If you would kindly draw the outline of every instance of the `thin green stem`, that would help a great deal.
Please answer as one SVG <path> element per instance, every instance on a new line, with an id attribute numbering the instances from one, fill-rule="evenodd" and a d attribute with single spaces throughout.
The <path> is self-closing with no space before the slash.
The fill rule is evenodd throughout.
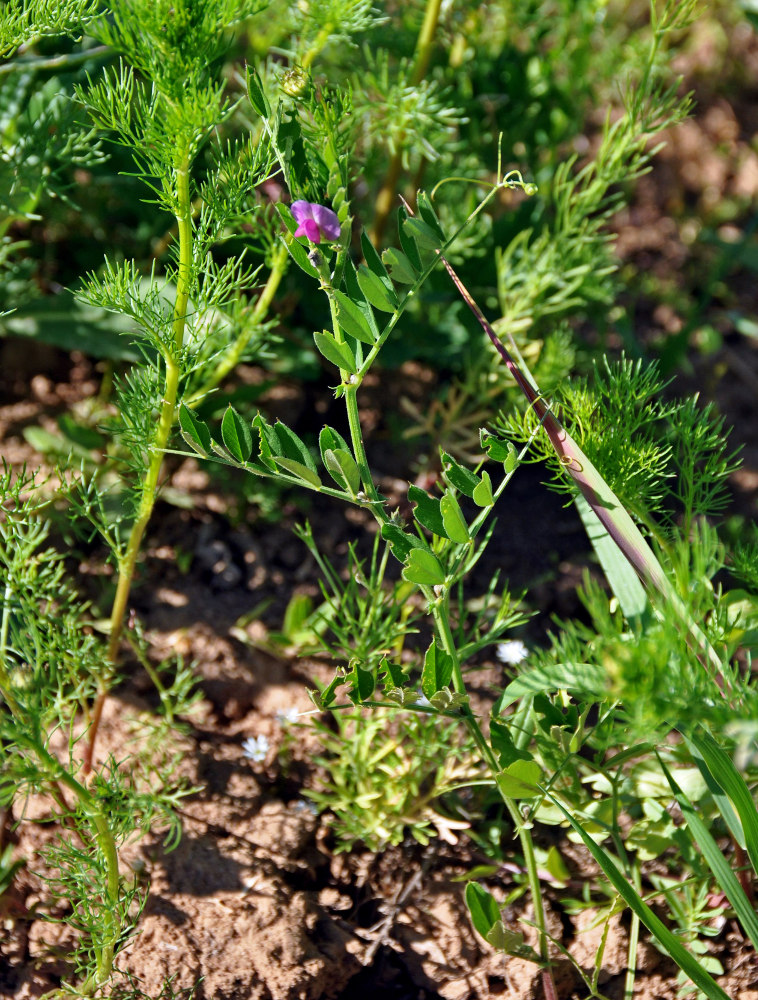
<path id="1" fill-rule="evenodd" d="M 390 549 L 389 545 L 384 544 L 383 550 L 378 572 L 375 577 L 378 588 L 382 587 L 386 571 Z M 372 627 L 377 609 L 376 603 L 372 601 L 369 606 L 368 613 L 365 620 L 364 627 L 364 634 L 369 634 Z M 372 560 L 372 575 L 375 567 L 375 561 Z"/>
<path id="2" fill-rule="evenodd" d="M 303 57 L 300 64 L 303 69 L 308 70 L 316 58 L 327 44 L 334 27 L 330 22 L 326 22 L 319 31 L 315 39 L 313 44 Z"/>
<path id="3" fill-rule="evenodd" d="M 422 82 L 427 73 L 431 56 L 442 4 L 442 0 L 427 0 L 424 20 L 417 40 L 414 66 L 411 78 L 411 82 L 415 87 Z"/>
<path id="4" fill-rule="evenodd" d="M 47 58 L 21 58 L 0 66 L 0 77 L 18 71 L 23 72 L 68 71 L 94 59 L 103 60 L 116 57 L 116 53 L 110 46 L 102 45 L 79 52 L 70 53 Z"/>
<path id="5" fill-rule="evenodd" d="M 0 622 L 0 666 L 4 669 L 6 654 L 7 643 L 10 620 L 10 601 L 12 594 L 12 589 L 9 582 L 6 582 L 4 594 L 3 605 L 2 618 Z"/>
<path id="6" fill-rule="evenodd" d="M 502 795 L 503 799 L 517 827 L 518 834 L 524 858 L 530 892 L 535 913 L 535 922 L 538 932 L 538 949 L 541 960 L 547 968 L 549 962 L 548 939 L 545 916 L 537 865 L 531 833 L 531 829 L 525 827 L 518 812 L 515 802 Z"/>
<path id="7" fill-rule="evenodd" d="M 357 400 L 357 392 L 362 380 L 361 375 L 352 375 L 341 369 L 340 373 L 345 401 L 352 447 L 366 496 L 374 505 L 372 509 L 380 523 L 387 521 L 388 516 L 381 505 L 379 495 L 375 487 L 365 452 Z M 344 335 L 340 326 L 332 282 L 328 267 L 323 257 L 319 254 L 316 266 L 319 272 L 321 286 L 328 296 L 332 326 L 336 340 L 340 343 L 344 343 Z"/>
<path id="8" fill-rule="evenodd" d="M 554 990 L 549 965 L 548 938 L 537 865 L 530 828 L 525 826 L 515 801 L 500 791 L 500 795 L 510 814 L 520 841 L 535 914 L 535 922 L 538 932 L 538 946 L 540 956 Z M 452 659 L 453 665 L 452 682 L 456 692 L 465 694 L 466 688 L 457 651 L 449 624 L 449 596 L 447 592 L 443 598 L 432 602 L 432 614 L 444 649 Z M 463 719 L 495 779 L 501 769 L 493 751 L 483 734 L 477 718 L 466 704 L 463 713 Z"/>
<path id="9" fill-rule="evenodd" d="M 358 380 L 362 379 L 369 370 L 375 359 L 408 305 L 436 266 L 438 259 L 432 259 L 417 278 L 414 284 L 390 316 L 379 337 L 366 355 L 357 375 Z M 444 253 L 455 244 L 458 238 L 483 211 L 501 188 L 510 185 L 507 176 L 500 184 L 489 191 L 474 210 L 438 251 L 438 258 L 444 260 Z"/>
<path id="10" fill-rule="evenodd" d="M 357 392 L 358 386 L 354 384 L 347 384 L 344 391 L 351 441 L 364 489 L 369 499 L 377 504 L 372 509 L 380 522 L 388 521 L 388 516 L 379 502 L 380 499 L 372 478 L 364 447 L 357 400 Z"/>
<path id="11" fill-rule="evenodd" d="M 167 689 L 163 683 L 158 672 L 155 669 L 137 642 L 130 642 L 132 650 L 150 679 L 158 693 L 166 714 L 166 718 L 169 724 L 173 724 L 174 719 L 171 700 Z"/>
<path id="12" fill-rule="evenodd" d="M 0 623 L 0 692 L 7 706 L 17 721 L 21 722 L 22 714 L 20 706 L 11 692 L 11 682 L 6 663 L 6 655 L 8 635 L 10 623 L 10 600 L 13 592 L 9 582 L 6 582 L 4 593 L 2 619 Z"/>
<path id="13" fill-rule="evenodd" d="M 91 825 L 105 864 L 106 878 L 103 903 L 103 916 L 106 932 L 106 943 L 96 953 L 96 969 L 81 988 L 83 995 L 90 995 L 111 977 L 116 942 L 120 931 L 117 918 L 120 893 L 120 882 L 117 847 L 106 817 L 92 793 L 61 765 L 40 740 L 30 738 L 29 743 L 40 761 L 48 772 L 53 783 L 59 783 L 67 787 L 78 800 Z"/>
<path id="14" fill-rule="evenodd" d="M 104 705 L 118 658 L 120 641 L 130 592 L 143 537 L 151 516 L 157 495 L 164 455 L 174 424 L 180 376 L 179 358 L 183 343 L 190 292 L 192 263 L 192 223 L 190 191 L 189 157 L 185 156 L 176 173 L 177 219 L 179 238 L 179 264 L 177 274 L 177 290 L 173 316 L 173 343 L 165 355 L 165 379 L 158 423 L 152 445 L 148 466 L 141 490 L 141 498 L 123 555 L 119 558 L 117 586 L 111 613 L 106 669 L 99 682 L 98 692 L 93 709 L 88 741 L 83 763 L 85 775 L 91 771 L 95 744 Z"/>

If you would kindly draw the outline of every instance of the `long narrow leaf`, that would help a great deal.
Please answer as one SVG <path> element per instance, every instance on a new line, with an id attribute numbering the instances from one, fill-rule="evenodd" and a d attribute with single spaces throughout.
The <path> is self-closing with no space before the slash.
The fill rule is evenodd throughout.
<path id="1" fill-rule="evenodd" d="M 743 928 L 750 938 L 754 945 L 758 950 L 758 917 L 732 869 L 691 802 L 678 785 L 663 761 L 659 758 L 659 762 L 687 824 L 688 828 L 720 886 L 732 905 Z"/>
<path id="2" fill-rule="evenodd" d="M 758 875 L 758 812 L 750 790 L 731 759 L 716 742 L 710 734 L 704 733 L 690 735 L 690 741 L 700 753 L 713 777 L 728 795 L 736 810 L 741 823 L 747 852 L 754 870 Z"/>
<path id="3" fill-rule="evenodd" d="M 582 520 L 588 537 L 593 547 L 610 586 L 626 619 L 632 623 L 641 619 L 648 605 L 646 594 L 638 576 L 617 545 L 606 530 L 582 493 L 575 496 L 575 504 Z"/>
<path id="4" fill-rule="evenodd" d="M 674 935 L 653 912 L 619 870 L 613 860 L 602 847 L 596 844 L 581 826 L 549 791 L 545 791 L 546 796 L 558 807 L 573 828 L 579 835 L 587 848 L 606 876 L 630 908 L 634 912 L 676 963 L 699 989 L 711 1000 L 731 1000 L 728 996 L 699 963 L 682 945 Z"/>
<path id="5" fill-rule="evenodd" d="M 711 795 L 735 842 L 744 850 L 746 845 L 742 826 L 729 798 L 709 770 L 699 751 L 691 741 L 687 733 L 682 732 L 681 734 L 687 745 L 693 760 L 701 774 Z"/>
<path id="6" fill-rule="evenodd" d="M 541 394 L 530 376 L 522 370 L 500 340 L 475 301 L 445 257 L 438 251 L 451 279 L 505 363 L 547 434 L 559 460 L 603 526 L 646 586 L 663 597 L 666 604 L 685 625 L 690 636 L 699 653 L 708 659 L 715 670 L 720 672 L 722 668 L 721 660 L 703 632 L 688 613 L 686 608 L 668 579 L 662 566 L 630 515 L 593 464 L 561 423 Z"/>

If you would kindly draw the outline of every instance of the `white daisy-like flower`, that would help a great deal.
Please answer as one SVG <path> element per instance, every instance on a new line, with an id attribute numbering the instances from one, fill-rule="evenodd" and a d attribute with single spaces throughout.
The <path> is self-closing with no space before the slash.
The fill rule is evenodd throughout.
<path id="1" fill-rule="evenodd" d="M 520 640 L 509 640 L 497 644 L 495 651 L 497 658 L 503 663 L 509 665 L 517 665 L 529 656 L 529 651 L 526 645 Z"/>
<path id="2" fill-rule="evenodd" d="M 255 737 L 251 737 L 245 740 L 242 744 L 243 755 L 254 762 L 259 763 L 264 761 L 270 746 L 269 741 L 265 735 Z"/>
<path id="3" fill-rule="evenodd" d="M 276 720 L 282 725 L 289 725 L 296 722 L 300 714 L 297 709 L 293 707 L 278 709 L 275 714 Z"/>

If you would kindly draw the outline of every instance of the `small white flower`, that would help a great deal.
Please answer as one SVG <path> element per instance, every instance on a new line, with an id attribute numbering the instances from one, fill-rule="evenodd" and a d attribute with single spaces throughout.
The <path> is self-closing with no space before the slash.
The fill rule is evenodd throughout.
<path id="1" fill-rule="evenodd" d="M 296 722 L 300 714 L 297 709 L 293 707 L 278 709 L 275 714 L 276 720 L 282 725 L 290 725 Z"/>
<path id="2" fill-rule="evenodd" d="M 503 663 L 509 665 L 516 665 L 526 659 L 529 654 L 528 647 L 520 640 L 508 640 L 497 644 L 495 651 L 497 658 Z"/>
<path id="3" fill-rule="evenodd" d="M 243 756 L 257 763 L 263 762 L 269 749 L 270 744 L 266 736 L 262 735 L 257 737 L 251 737 L 245 740 L 242 745 Z"/>
<path id="4" fill-rule="evenodd" d="M 432 707 L 431 703 L 428 699 L 423 693 L 424 692 L 419 691 L 419 696 L 413 704 L 420 707 L 430 708 Z"/>
<path id="5" fill-rule="evenodd" d="M 291 807 L 295 813 L 309 813 L 314 816 L 318 816 L 318 808 L 315 802 L 302 798 L 298 798 Z"/>

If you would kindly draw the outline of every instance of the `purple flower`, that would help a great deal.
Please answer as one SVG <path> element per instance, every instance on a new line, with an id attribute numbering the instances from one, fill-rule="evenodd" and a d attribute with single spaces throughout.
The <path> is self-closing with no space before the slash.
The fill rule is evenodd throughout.
<path id="1" fill-rule="evenodd" d="M 340 223 L 334 211 L 327 207 L 306 201 L 300 200 L 294 202 L 291 206 L 292 213 L 299 226 L 294 234 L 295 237 L 306 236 L 310 242 L 317 244 L 324 238 L 330 241 L 336 241 L 340 234 Z"/>

